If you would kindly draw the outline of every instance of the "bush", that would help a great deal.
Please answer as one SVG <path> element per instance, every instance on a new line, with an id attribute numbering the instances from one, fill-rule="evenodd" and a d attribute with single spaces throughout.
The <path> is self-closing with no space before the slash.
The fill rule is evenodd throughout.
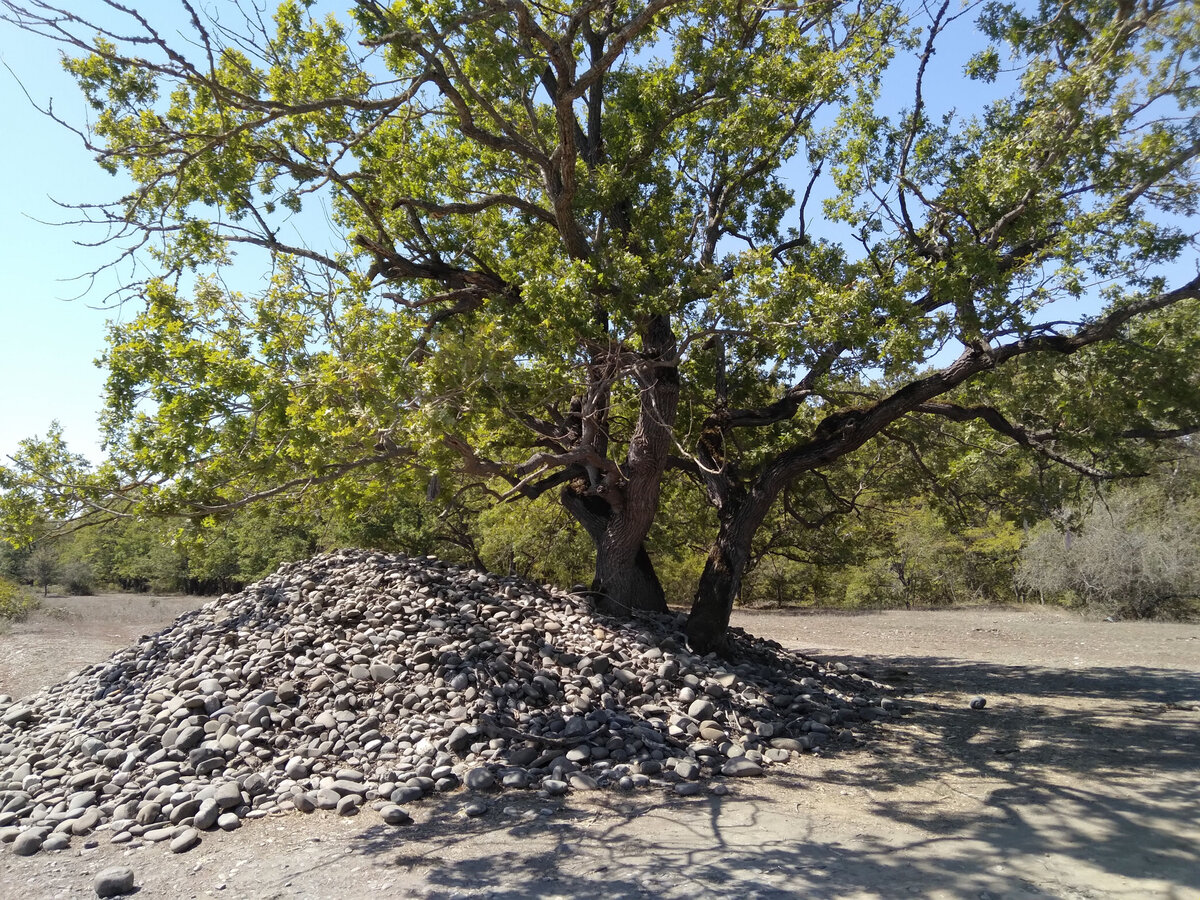
<path id="1" fill-rule="evenodd" d="M 1184 617 L 1195 613 L 1200 595 L 1200 505 L 1196 501 L 1178 502 L 1162 496 L 1159 491 L 1128 489 L 1112 493 L 1104 504 L 1086 513 L 1066 510 L 1060 519 L 1081 522 L 1076 531 L 1063 531 L 1046 522 L 1032 532 L 1022 553 L 1017 579 L 1020 587 L 1042 599 L 1085 606 L 1094 612 L 1119 618 Z"/>
<path id="2" fill-rule="evenodd" d="M 61 568 L 57 553 L 50 545 L 39 544 L 33 551 L 26 561 L 25 568 L 25 574 L 35 586 L 43 587 L 43 596 L 48 595 L 50 585 L 56 581 Z"/>
<path id="3" fill-rule="evenodd" d="M 590 583 L 592 573 L 592 553 L 589 539 L 554 498 L 545 496 L 532 502 L 496 504 L 479 514 L 476 525 L 478 536 L 478 553 L 487 568 L 495 572 L 517 575 L 542 583 L 550 583 L 568 587 L 576 583 Z"/>
<path id="4" fill-rule="evenodd" d="M 23 620 L 30 611 L 37 608 L 39 604 L 38 598 L 27 591 L 18 584 L 6 578 L 0 577 L 0 620 L 15 621 Z"/>
<path id="5" fill-rule="evenodd" d="M 59 576 L 63 587 L 68 594 L 80 596 L 91 596 L 95 591 L 95 578 L 92 568 L 87 562 L 80 560 L 75 560 L 64 564 Z"/>

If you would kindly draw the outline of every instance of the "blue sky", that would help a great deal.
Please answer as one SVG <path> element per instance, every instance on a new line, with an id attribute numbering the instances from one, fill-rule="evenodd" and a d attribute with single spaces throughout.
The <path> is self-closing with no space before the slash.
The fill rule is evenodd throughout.
<path id="1" fill-rule="evenodd" d="M 8 387 L 0 397 L 0 462 L 15 451 L 23 438 L 45 434 L 54 421 L 61 423 L 68 446 L 97 463 L 102 457 L 97 419 L 102 403 L 104 372 L 94 364 L 104 351 L 107 323 L 136 315 L 136 299 L 123 309 L 112 297 L 124 283 L 147 276 L 129 263 L 103 271 L 94 279 L 79 277 L 110 264 L 117 252 L 115 246 L 83 246 L 104 236 L 100 228 L 49 224 L 76 218 L 54 202 L 101 203 L 119 199 L 129 183 L 102 171 L 78 137 L 34 108 L 51 104 L 56 115 L 75 126 L 87 121 L 89 110 L 75 81 L 62 69 L 59 49 L 48 40 L 22 34 L 6 23 L 0 23 L 0 101 L 9 140 L 0 142 L 0 166 L 11 176 L 0 195 L 0 304 L 0 383 Z M 222 274 L 234 290 L 254 290 L 270 270 L 264 256 L 260 262 L 253 251 L 244 251 L 236 264 Z M 166 35 L 173 29 L 189 30 L 177 5 L 146 7 Z M 305 213 L 297 230 L 325 227 L 322 212 Z M 319 0 L 313 15 L 344 8 L 339 0 Z M 299 243 L 320 244 L 323 236 L 307 233 L 290 236 Z M 118 31 L 129 31 L 123 20 Z"/>
<path id="2" fill-rule="evenodd" d="M 12 452 L 21 438 L 44 433 L 56 417 L 64 426 L 69 443 L 91 457 L 97 456 L 98 435 L 95 422 L 104 375 L 91 363 L 102 351 L 106 319 L 120 311 L 95 308 L 116 285 L 114 272 L 77 300 L 87 283 L 67 280 L 100 264 L 111 255 L 109 251 L 84 249 L 73 242 L 95 238 L 79 229 L 42 224 L 68 217 L 50 198 L 70 201 L 107 199 L 119 191 L 117 182 L 98 169 L 78 139 L 33 108 L 12 73 L 0 68 L 0 101 L 9 137 L 0 143 L 0 170 L 8 174 L 0 200 L 0 333 L 0 458 Z M 27 39 L 7 27 L 0 29 L 0 56 L 40 103 L 53 98 L 55 111 L 65 118 L 79 120 L 84 110 L 78 90 L 58 65 L 58 52 L 46 42 Z"/>

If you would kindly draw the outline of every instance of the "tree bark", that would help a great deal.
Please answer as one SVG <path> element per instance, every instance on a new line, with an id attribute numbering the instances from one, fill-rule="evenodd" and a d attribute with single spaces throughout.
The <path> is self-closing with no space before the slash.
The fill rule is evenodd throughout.
<path id="1" fill-rule="evenodd" d="M 564 506 L 583 527 L 593 542 L 596 552 L 595 573 L 591 588 L 600 611 L 612 615 L 629 615 L 636 611 L 667 612 L 665 595 L 644 544 L 644 530 L 626 517 L 615 514 L 610 504 L 601 498 L 582 493 L 571 485 L 562 490 L 561 499 Z"/>
<path id="2" fill-rule="evenodd" d="M 685 630 L 688 641 L 694 651 L 699 653 L 724 652 L 726 648 L 726 634 L 734 602 L 737 598 L 751 553 L 752 540 L 772 502 L 774 496 L 762 491 L 757 491 L 739 500 L 730 500 L 719 515 L 719 530 L 703 570 Z"/>
<path id="3" fill-rule="evenodd" d="M 643 544 L 657 514 L 663 476 L 673 444 L 672 438 L 680 390 L 676 343 L 669 316 L 658 314 L 647 317 L 641 328 L 641 361 L 629 370 L 639 389 L 638 415 L 623 465 L 601 473 L 585 471 L 564 488 L 560 497 L 565 507 L 582 525 L 596 546 L 596 569 L 592 587 L 600 611 L 622 616 L 637 611 L 667 612 L 665 595 Z M 581 403 L 581 443 L 600 453 L 607 451 L 608 377 L 596 358 L 588 375 L 604 388 L 595 392 L 605 403 Z"/>

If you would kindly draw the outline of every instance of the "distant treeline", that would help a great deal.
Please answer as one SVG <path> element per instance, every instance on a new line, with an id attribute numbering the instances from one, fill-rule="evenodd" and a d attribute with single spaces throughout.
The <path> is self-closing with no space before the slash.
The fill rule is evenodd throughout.
<path id="1" fill-rule="evenodd" d="M 762 533 L 740 599 L 746 605 L 869 608 L 1028 601 L 1089 606 L 1099 613 L 1124 617 L 1191 615 L 1200 594 L 1200 477 L 1190 444 L 1181 444 L 1176 458 L 1158 462 L 1153 476 L 1107 483 L 1068 476 L 1060 467 L 1038 467 L 1031 458 L 958 451 L 917 455 L 901 441 L 880 441 L 876 456 L 854 467 L 847 465 L 794 486 Z M 486 489 L 458 493 L 452 501 L 411 490 L 380 490 L 373 489 L 246 507 L 224 517 L 121 517 L 16 549 L 0 549 L 0 576 L 81 594 L 103 589 L 214 594 L 238 589 L 286 562 L 340 546 L 362 546 L 441 558 L 563 586 L 588 582 L 592 569 L 591 543 L 552 495 L 530 502 L 496 502 Z M 664 495 L 662 513 L 648 545 L 671 604 L 687 605 L 705 558 L 713 511 L 692 492 L 678 491 Z"/>

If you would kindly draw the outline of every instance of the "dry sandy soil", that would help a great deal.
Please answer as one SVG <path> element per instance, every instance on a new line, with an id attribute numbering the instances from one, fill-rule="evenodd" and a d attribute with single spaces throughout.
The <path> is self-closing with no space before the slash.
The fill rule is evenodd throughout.
<path id="1" fill-rule="evenodd" d="M 93 874 L 110 865 L 133 867 L 142 897 L 334 898 L 391 897 L 781 897 L 1092 898 L 1200 898 L 1200 625 L 1089 622 L 1059 610 L 1030 608 L 860 614 L 740 613 L 736 624 L 824 660 L 836 660 L 902 689 L 912 711 L 858 747 L 823 756 L 808 755 L 762 779 L 733 781 L 729 796 L 680 799 L 663 793 L 575 795 L 562 802 L 508 793 L 481 820 L 462 817 L 463 798 L 451 795 L 414 804 L 415 826 L 388 828 L 371 811 L 345 820 L 323 813 L 262 819 L 233 832 L 208 835 L 198 849 L 176 857 L 161 845 L 130 849 L 99 843 L 24 859 L 0 851 L 0 898 L 90 897 Z M 0 693 L 21 695 L 53 682 L 154 630 L 199 600 L 114 596 L 50 600 L 49 608 L 0 636 Z M 975 694 L 989 700 L 983 711 L 967 707 Z"/>

